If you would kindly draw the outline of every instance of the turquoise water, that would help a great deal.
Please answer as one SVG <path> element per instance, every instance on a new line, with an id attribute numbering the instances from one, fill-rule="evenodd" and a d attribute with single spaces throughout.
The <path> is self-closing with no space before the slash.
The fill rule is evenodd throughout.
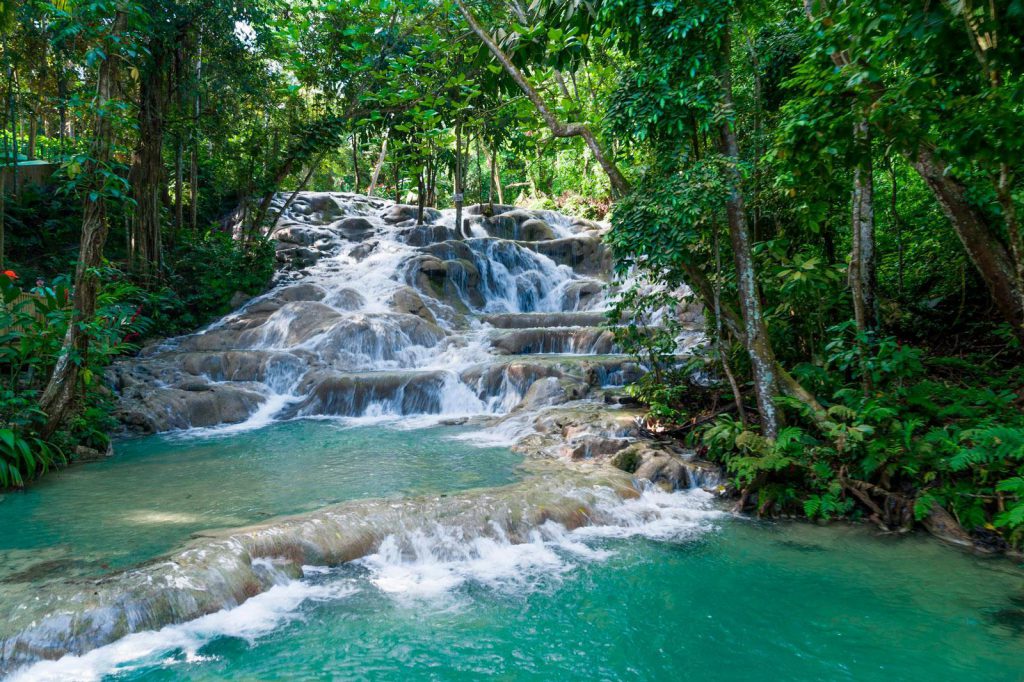
<path id="1" fill-rule="evenodd" d="M 758 523 L 729 516 L 701 490 L 668 495 L 651 490 L 639 500 L 622 503 L 621 523 L 569 532 L 545 525 L 523 545 L 463 536 L 457 528 L 416 531 L 386 539 L 376 554 L 335 569 L 307 567 L 305 579 L 282 583 L 237 607 L 155 632 L 138 633 L 84 655 L 29 667 L 15 680 L 112 680 L 138 682 L 173 680 L 699 680 L 1024 680 L 1024 571 L 1004 559 L 980 559 L 940 545 L 924 536 L 881 537 L 861 527 Z M 43 580 L 105 571 L 164 553 L 201 528 L 238 525 L 353 498 L 440 492 L 506 483 L 516 478 L 519 458 L 503 448 L 479 448 L 451 437 L 466 433 L 459 429 L 397 430 L 380 426 L 347 428 L 329 421 L 300 421 L 225 437 L 153 437 L 120 443 L 116 459 L 62 471 L 27 493 L 6 496 L 0 505 L 0 581 L 24 599 Z"/>
<path id="2" fill-rule="evenodd" d="M 118 442 L 115 457 L 51 474 L 27 491 L 0 495 L 0 583 L 13 575 L 18 580 L 96 573 L 127 566 L 172 550 L 198 530 L 251 524 L 273 516 L 311 510 L 344 500 L 453 491 L 512 482 L 520 458 L 505 448 L 481 448 L 450 437 L 462 432 L 455 428 L 398 430 L 385 425 L 350 427 L 322 419 L 276 423 L 261 429 L 227 436 L 161 435 Z"/>
<path id="3" fill-rule="evenodd" d="M 771 526 L 725 518 L 695 539 L 667 543 L 643 539 L 585 539 L 591 555 L 569 544 L 534 546 L 532 560 L 495 553 L 486 562 L 459 567 L 462 582 L 428 561 L 403 565 L 407 581 L 395 583 L 380 557 L 311 576 L 306 582 L 276 588 L 239 610 L 217 615 L 184 631 L 179 627 L 155 633 L 135 648 L 152 650 L 138 658 L 108 651 L 60 671 L 107 671 L 109 680 L 433 680 L 930 680 L 1024 680 L 1024 573 L 1002 560 L 979 560 L 938 545 L 925 538 L 879 539 L 860 529 L 791 525 Z M 422 589 L 437 580 L 442 589 Z M 183 639 L 196 645 L 174 646 Z"/>

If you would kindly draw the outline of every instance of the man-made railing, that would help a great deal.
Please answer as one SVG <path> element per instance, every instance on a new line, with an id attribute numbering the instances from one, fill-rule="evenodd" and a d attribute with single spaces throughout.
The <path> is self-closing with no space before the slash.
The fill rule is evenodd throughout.
<path id="1" fill-rule="evenodd" d="M 45 322 L 46 318 L 45 314 L 41 311 L 42 306 L 37 304 L 46 300 L 42 296 L 28 292 L 24 292 L 8 304 L 0 302 L 0 306 L 7 308 L 12 311 L 17 310 L 22 314 L 28 313 L 39 323 Z M 30 331 L 25 326 L 15 323 L 4 327 L 2 319 L 0 321 L 0 337 L 8 334 L 12 332 L 20 332 L 24 333 Z"/>

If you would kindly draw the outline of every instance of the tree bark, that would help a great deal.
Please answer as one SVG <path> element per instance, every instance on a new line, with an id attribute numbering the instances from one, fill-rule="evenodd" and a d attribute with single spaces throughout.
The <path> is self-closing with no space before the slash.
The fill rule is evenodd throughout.
<path id="1" fill-rule="evenodd" d="M 184 182 L 184 172 L 183 168 L 184 158 L 184 143 L 180 131 L 177 136 L 175 148 L 175 190 L 174 213 L 174 226 L 176 231 L 182 228 L 184 220 L 184 204 L 183 200 Z"/>
<path id="2" fill-rule="evenodd" d="M 379 177 L 385 161 L 388 143 L 390 129 L 385 129 L 383 134 L 380 152 L 372 173 L 370 183 L 367 191 L 367 195 L 372 195 L 376 188 L 378 183 Z"/>
<path id="3" fill-rule="evenodd" d="M 357 194 L 361 185 L 359 164 L 358 143 L 358 133 L 353 132 L 352 137 L 352 157 L 354 173 L 354 192 Z"/>
<path id="4" fill-rule="evenodd" d="M 167 104 L 165 66 L 166 57 L 164 45 L 155 42 L 151 43 L 151 59 L 144 72 L 140 86 L 138 118 L 139 136 L 130 173 L 132 189 L 135 202 L 135 215 L 132 226 L 132 237 L 133 263 L 142 274 L 149 274 L 160 269 L 161 261 L 161 194 L 164 183 L 163 142 L 165 129 Z"/>
<path id="5" fill-rule="evenodd" d="M 629 193 L 629 184 L 610 156 L 606 154 L 593 132 L 584 123 L 562 123 L 549 108 L 541 96 L 477 20 L 463 0 L 456 0 L 456 4 L 472 30 L 480 39 L 509 75 L 523 91 L 542 117 L 555 137 L 582 137 L 608 176 L 614 193 L 619 196 Z"/>
<path id="6" fill-rule="evenodd" d="M 417 176 L 417 225 L 424 225 L 425 196 L 425 192 L 424 171 L 421 169 Z"/>
<path id="7" fill-rule="evenodd" d="M 190 201 L 189 208 L 190 216 L 189 220 L 190 228 L 193 232 L 198 231 L 198 202 L 199 180 L 199 130 L 201 110 L 201 96 L 200 87 L 202 72 L 202 45 L 201 34 L 197 40 L 197 50 L 195 70 L 195 77 L 193 85 L 193 123 L 190 131 L 191 141 L 191 151 L 189 183 L 189 195 Z"/>
<path id="8" fill-rule="evenodd" d="M 874 188 L 870 129 L 866 120 L 861 119 L 855 126 L 855 140 L 863 158 L 859 161 L 854 177 L 852 233 L 853 231 L 853 252 L 851 256 L 850 282 L 854 295 L 854 305 L 858 328 L 863 331 L 877 328 L 878 320 L 877 286 L 875 244 Z"/>
<path id="9" fill-rule="evenodd" d="M 106 212 L 106 201 L 103 191 L 104 179 L 101 172 L 111 161 L 115 132 L 112 115 L 106 110 L 113 96 L 118 79 L 119 67 L 119 46 L 126 23 L 126 14 L 119 9 L 115 14 L 108 36 L 107 56 L 100 65 L 95 99 L 96 113 L 90 152 L 83 168 L 89 183 L 85 195 L 80 251 L 74 279 L 74 299 L 71 319 L 58 360 L 39 402 L 40 409 L 47 415 L 47 421 L 42 430 L 42 435 L 49 438 L 70 414 L 78 388 L 80 369 L 88 360 L 90 337 L 85 327 L 94 317 L 99 286 L 94 270 L 102 263 L 103 251 L 108 231 Z"/>
<path id="10" fill-rule="evenodd" d="M 464 202 L 463 187 L 462 128 L 461 123 L 457 123 L 455 129 L 455 153 L 454 176 L 453 186 L 454 192 L 454 199 L 456 214 L 456 221 L 455 225 L 456 233 L 462 238 L 469 238 L 467 232 L 464 228 L 463 221 L 463 206 Z"/>
<path id="11" fill-rule="evenodd" d="M 986 218 L 967 198 L 965 186 L 949 175 L 943 162 L 936 157 L 931 149 L 922 146 L 912 161 L 913 166 L 935 196 L 961 241 L 969 257 L 981 276 L 992 298 L 1003 317 L 1011 324 L 1017 337 L 1024 341 L 1024 307 L 1021 303 L 1021 293 L 1017 287 L 1014 262 L 1007 248 L 997 233 L 988 223 Z"/>
<path id="12" fill-rule="evenodd" d="M 726 209 L 736 269 L 738 293 L 744 323 L 746 347 L 752 366 L 755 394 L 765 437 L 773 439 L 777 436 L 779 419 L 774 401 L 778 393 L 778 382 L 775 371 L 776 362 L 767 332 L 759 297 L 753 256 L 739 169 L 740 156 L 736 135 L 730 117 L 724 117 L 720 129 L 722 152 L 729 161 L 730 189 Z M 728 113 L 733 110 L 733 103 L 730 61 L 730 30 L 727 26 L 723 40 L 723 68 L 721 76 L 722 101 Z"/>
<path id="13" fill-rule="evenodd" d="M 36 159 L 36 152 L 38 128 L 38 124 L 39 112 L 35 106 L 30 111 L 28 145 L 26 155 L 28 160 L 32 160 Z"/>

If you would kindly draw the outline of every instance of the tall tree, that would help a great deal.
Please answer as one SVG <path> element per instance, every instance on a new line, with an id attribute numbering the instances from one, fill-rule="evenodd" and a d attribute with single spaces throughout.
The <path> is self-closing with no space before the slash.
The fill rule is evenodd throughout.
<path id="1" fill-rule="evenodd" d="M 99 279 L 97 270 L 101 264 L 109 226 L 107 218 L 107 199 L 116 176 L 111 169 L 113 147 L 118 130 L 117 115 L 114 106 L 124 49 L 128 10 L 122 6 L 116 10 L 96 56 L 100 63 L 97 77 L 92 140 L 82 171 L 84 179 L 84 204 L 80 248 L 74 279 L 74 294 L 72 316 L 57 363 L 39 401 L 40 409 L 48 416 L 42 435 L 50 436 L 70 414 L 78 390 L 81 368 L 88 359 L 91 340 L 89 328 L 96 311 Z"/>

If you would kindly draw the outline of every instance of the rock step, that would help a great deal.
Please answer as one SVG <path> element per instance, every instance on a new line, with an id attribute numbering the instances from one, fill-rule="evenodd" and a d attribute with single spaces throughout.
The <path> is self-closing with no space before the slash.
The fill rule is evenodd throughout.
<path id="1" fill-rule="evenodd" d="M 572 378 L 594 387 L 613 387 L 622 386 L 637 380 L 647 371 L 633 356 L 617 354 L 589 355 L 551 354 L 531 354 L 527 355 L 510 355 L 473 367 L 462 372 L 461 378 L 466 384 L 478 386 L 478 394 L 495 395 L 503 383 L 514 383 L 518 389 L 525 391 L 531 383 L 539 379 L 549 377 Z"/>
<path id="2" fill-rule="evenodd" d="M 604 327 L 542 327 L 512 329 L 493 332 L 490 339 L 491 346 L 500 353 L 511 355 L 558 354 L 585 355 L 614 353 L 619 350 L 615 341 L 614 332 Z"/>
<path id="3" fill-rule="evenodd" d="M 481 316 L 482 321 L 500 329 L 536 329 L 548 327 L 553 328 L 586 327 L 599 327 L 608 324 L 608 318 L 606 312 L 596 311 L 584 311 L 580 312 L 524 313 L 506 313 L 485 315 Z"/>
<path id="4" fill-rule="evenodd" d="M 432 370 L 400 370 L 396 371 L 350 372 L 315 371 L 304 380 L 300 392 L 306 396 L 300 403 L 290 406 L 281 416 L 285 418 L 300 416 L 328 415 L 357 417 L 366 415 L 373 410 L 402 415 L 440 413 L 442 405 L 442 390 L 448 375 L 444 371 Z"/>

